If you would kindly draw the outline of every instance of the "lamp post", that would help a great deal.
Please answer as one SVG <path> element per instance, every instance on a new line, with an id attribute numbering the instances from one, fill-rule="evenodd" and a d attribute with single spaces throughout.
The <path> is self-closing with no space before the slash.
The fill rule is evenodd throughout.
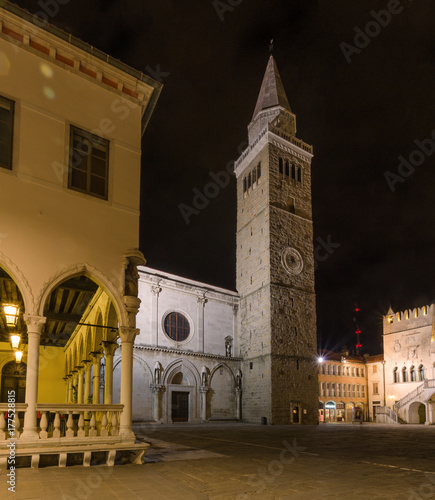
<path id="1" fill-rule="evenodd" d="M 8 327 L 12 327 L 16 326 L 18 320 L 19 314 L 19 307 L 16 306 L 12 304 L 5 304 L 3 308 L 6 320 L 6 323 Z"/>

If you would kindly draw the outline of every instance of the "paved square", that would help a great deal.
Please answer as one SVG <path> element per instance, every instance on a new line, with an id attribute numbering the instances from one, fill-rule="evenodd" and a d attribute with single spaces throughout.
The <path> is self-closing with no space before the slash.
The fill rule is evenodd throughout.
<path id="1" fill-rule="evenodd" d="M 127 465 L 110 468 L 104 466 L 30 469 L 18 469 L 16 494 L 8 492 L 4 472 L 0 478 L 0 499 L 82 500 L 143 499 L 151 500 L 170 499 L 203 500 L 294 499 L 422 499 L 435 498 L 435 427 L 411 425 L 335 424 L 316 426 L 263 426 L 223 423 L 198 425 L 146 426 L 136 430 L 140 439 L 151 441 L 153 446 L 147 455 L 147 461 L 143 466 Z"/>

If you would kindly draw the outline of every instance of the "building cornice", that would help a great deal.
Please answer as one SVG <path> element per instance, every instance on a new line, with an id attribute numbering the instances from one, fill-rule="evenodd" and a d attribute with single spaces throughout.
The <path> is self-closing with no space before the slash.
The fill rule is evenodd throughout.
<path id="1" fill-rule="evenodd" d="M 169 348 L 157 347 L 144 345 L 140 345 L 134 344 L 134 349 L 142 350 L 147 351 L 158 352 L 168 354 L 175 354 L 185 356 L 197 357 L 202 358 L 214 359 L 227 362 L 240 362 L 244 360 L 242 358 L 234 357 L 229 357 L 218 355 L 211 354 L 207 353 L 201 353 L 188 351 Z"/>
<path id="2" fill-rule="evenodd" d="M 142 134 L 148 122 L 153 112 L 162 88 L 161 83 L 79 39 L 21 8 L 4 0 L 0 0 L 0 38 L 5 40 L 52 63 L 93 82 L 112 92 L 137 103 L 142 109 Z"/>

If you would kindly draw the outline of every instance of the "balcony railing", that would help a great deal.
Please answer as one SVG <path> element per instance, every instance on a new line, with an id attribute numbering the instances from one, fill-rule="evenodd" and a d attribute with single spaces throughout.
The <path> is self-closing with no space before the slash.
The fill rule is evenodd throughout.
<path id="1" fill-rule="evenodd" d="M 387 416 L 391 419 L 396 423 L 398 423 L 398 416 L 396 412 L 387 407 L 377 407 L 376 410 L 376 415 L 380 415 L 382 414 Z"/>
<path id="2" fill-rule="evenodd" d="M 107 405 L 103 404 L 78 404 L 66 403 L 64 404 L 37 404 L 37 413 L 39 424 L 37 432 L 41 440 L 55 440 L 59 442 L 75 439 L 114 437 L 119 435 L 120 418 L 124 406 L 120 404 Z M 16 404 L 14 418 L 7 419 L 8 403 L 0 403 L 0 440 L 10 439 L 10 437 L 19 438 L 22 432 L 23 417 L 27 409 L 27 404 Z"/>

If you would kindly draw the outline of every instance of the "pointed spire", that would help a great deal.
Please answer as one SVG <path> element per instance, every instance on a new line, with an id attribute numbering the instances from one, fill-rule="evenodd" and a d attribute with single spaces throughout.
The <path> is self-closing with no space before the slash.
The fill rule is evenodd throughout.
<path id="1" fill-rule="evenodd" d="M 270 57 L 263 80 L 256 106 L 253 117 L 253 121 L 255 119 L 259 112 L 272 107 L 280 106 L 291 112 L 290 106 L 282 83 L 276 63 L 272 54 Z"/>

